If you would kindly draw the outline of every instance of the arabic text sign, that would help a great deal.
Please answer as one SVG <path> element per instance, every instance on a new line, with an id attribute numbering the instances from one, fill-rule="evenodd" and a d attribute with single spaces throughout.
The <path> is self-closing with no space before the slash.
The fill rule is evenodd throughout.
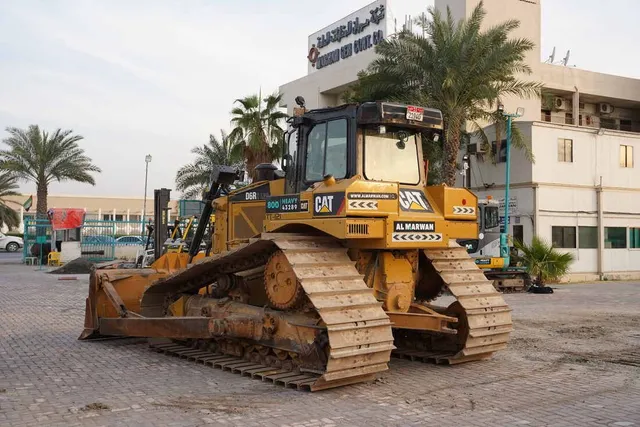
<path id="1" fill-rule="evenodd" d="M 308 71 L 311 73 L 331 65 L 350 58 L 364 51 L 371 50 L 387 36 L 387 26 L 388 15 L 386 0 L 378 0 L 333 24 L 309 36 L 308 46 L 309 50 L 307 58 L 309 62 Z"/>

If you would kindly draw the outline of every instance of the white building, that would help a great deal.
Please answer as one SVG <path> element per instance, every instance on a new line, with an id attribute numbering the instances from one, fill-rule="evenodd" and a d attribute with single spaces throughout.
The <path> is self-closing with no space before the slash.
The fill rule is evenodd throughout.
<path id="1" fill-rule="evenodd" d="M 541 0 L 485 0 L 487 26 L 512 18 L 520 19 L 521 25 L 514 35 L 535 41 L 537 46 L 528 56 L 527 61 L 534 71 L 528 78 L 542 83 L 553 104 L 551 108 L 540 100 L 506 99 L 504 103 L 506 112 L 514 112 L 519 107 L 525 108 L 525 114 L 517 120 L 519 128 L 531 144 L 536 163 L 529 162 L 521 151 L 512 149 L 510 234 L 528 241 L 535 234 L 574 254 L 576 259 L 572 267 L 571 280 L 640 278 L 640 167 L 634 159 L 640 149 L 640 80 L 596 73 L 567 66 L 542 63 L 539 45 L 541 37 Z M 375 54 L 369 50 L 318 69 L 310 68 L 308 75 L 282 86 L 283 104 L 291 113 L 295 96 L 302 95 L 310 108 L 330 106 L 341 103 L 340 94 L 357 79 L 357 72 L 366 67 Z M 480 153 L 470 155 L 470 187 L 481 197 L 489 195 L 496 199 L 504 198 L 505 163 L 499 160 L 495 165 Z M 469 15 L 479 0 L 435 0 L 435 6 L 444 11 L 448 5 L 456 19 Z M 316 40 L 318 35 L 358 17 L 362 20 L 376 7 L 384 5 L 389 13 L 387 1 L 378 1 L 309 37 L 309 49 Z M 385 38 L 392 32 L 391 20 L 387 18 L 367 32 L 386 27 Z M 320 54 L 326 54 L 333 46 L 340 47 L 357 37 L 352 36 L 320 49 Z M 490 127 L 485 130 L 489 136 L 496 134 Z M 464 183 L 461 175 L 459 185 Z"/>

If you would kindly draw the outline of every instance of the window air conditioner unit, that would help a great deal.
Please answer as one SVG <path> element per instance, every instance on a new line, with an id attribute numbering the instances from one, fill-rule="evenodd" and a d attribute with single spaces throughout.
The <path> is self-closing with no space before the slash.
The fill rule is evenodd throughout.
<path id="1" fill-rule="evenodd" d="M 567 101 L 563 98 L 559 97 L 555 97 L 554 100 L 554 106 L 556 110 L 566 110 L 567 108 Z"/>
<path id="2" fill-rule="evenodd" d="M 598 112 L 601 114 L 609 114 L 613 112 L 614 108 L 611 104 L 605 103 L 599 103 L 598 106 Z"/>

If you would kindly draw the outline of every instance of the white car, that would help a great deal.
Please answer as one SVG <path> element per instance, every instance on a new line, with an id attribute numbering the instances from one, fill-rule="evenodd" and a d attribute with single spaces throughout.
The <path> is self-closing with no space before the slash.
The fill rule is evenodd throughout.
<path id="1" fill-rule="evenodd" d="M 125 245 L 143 245 L 147 242 L 144 240 L 140 237 L 138 236 L 123 236 L 116 239 L 116 244 Z"/>
<path id="2" fill-rule="evenodd" d="M 8 236 L 0 232 L 0 249 L 4 249 L 8 252 L 16 252 L 25 245 L 22 238 L 14 236 Z"/>

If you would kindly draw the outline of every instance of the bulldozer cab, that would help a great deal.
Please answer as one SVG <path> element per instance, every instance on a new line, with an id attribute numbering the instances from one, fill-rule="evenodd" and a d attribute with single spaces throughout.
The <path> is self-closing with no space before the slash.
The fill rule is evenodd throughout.
<path id="1" fill-rule="evenodd" d="M 368 102 L 360 104 L 349 104 L 338 107 L 307 111 L 303 106 L 297 109 L 289 122 L 292 128 L 287 134 L 282 163 L 286 176 L 285 192 L 289 195 L 315 187 L 318 182 L 346 179 L 359 175 L 363 180 L 390 182 L 413 186 L 424 185 L 426 181 L 426 172 L 422 158 L 422 137 L 439 141 L 443 127 L 442 112 L 433 109 L 383 102 Z"/>

